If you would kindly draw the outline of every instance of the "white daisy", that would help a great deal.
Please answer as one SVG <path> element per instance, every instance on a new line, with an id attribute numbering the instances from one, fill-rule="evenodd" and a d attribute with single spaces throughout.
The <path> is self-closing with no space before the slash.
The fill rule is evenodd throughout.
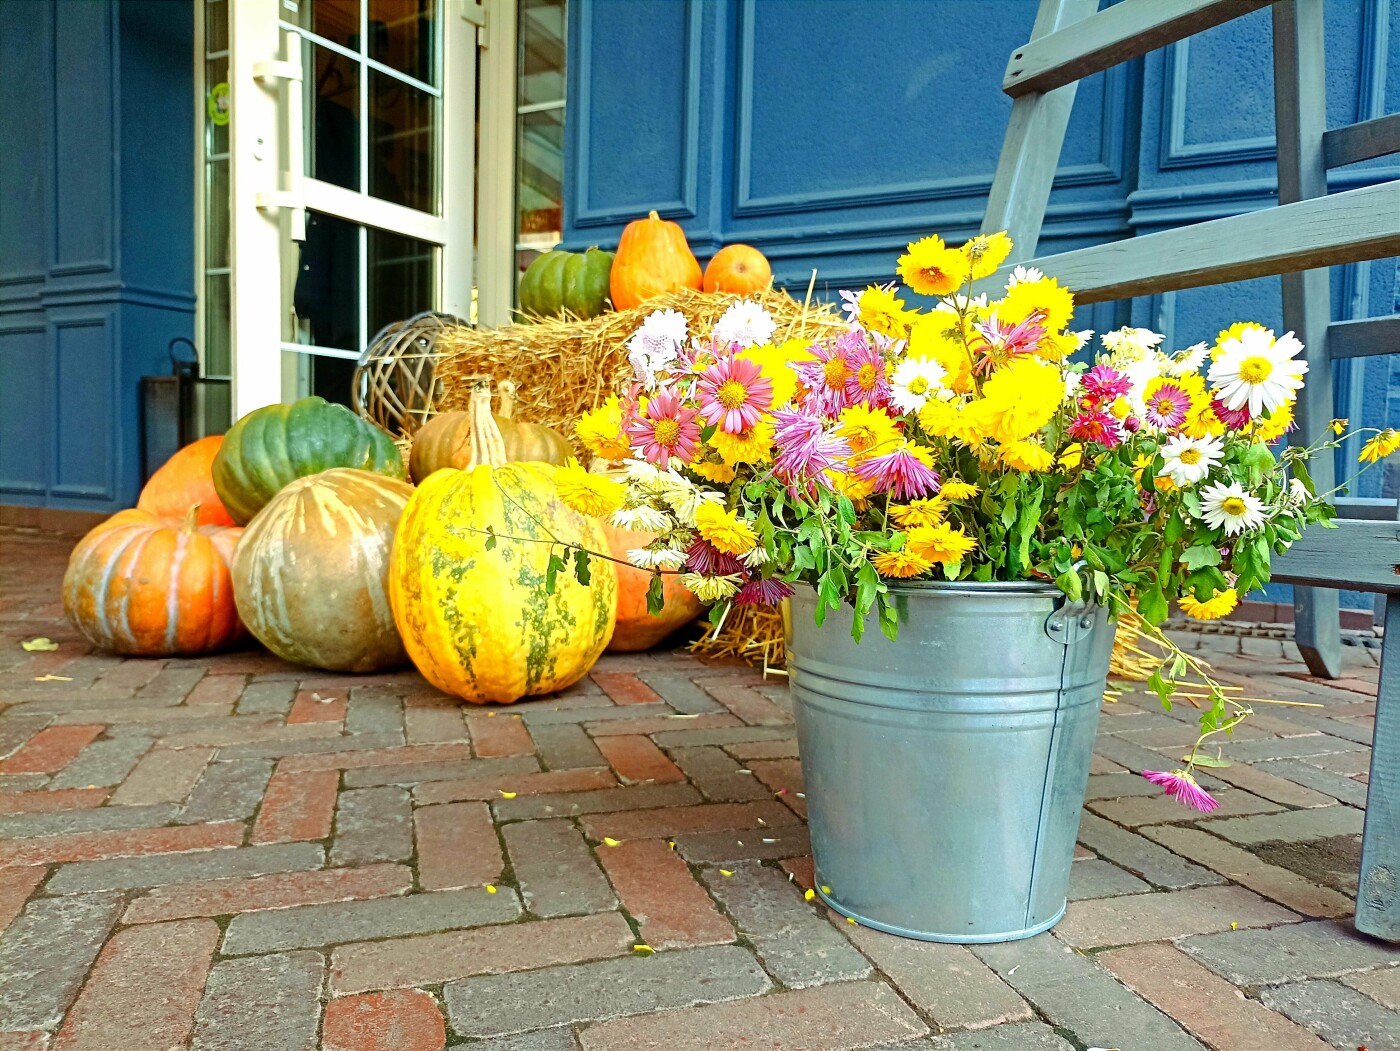
<path id="1" fill-rule="evenodd" d="M 1292 478 L 1289 483 L 1288 496 L 1288 502 L 1301 506 L 1312 500 L 1312 495 L 1305 484 L 1299 478 Z"/>
<path id="2" fill-rule="evenodd" d="M 668 472 L 664 472 L 647 461 L 635 458 L 624 461 L 624 468 L 627 481 L 639 490 L 650 493 L 659 493 L 664 491 L 668 484 Z"/>
<path id="3" fill-rule="evenodd" d="M 1265 522 L 1264 503 L 1245 491 L 1237 481 L 1228 485 L 1220 483 L 1203 488 L 1201 492 L 1202 518 L 1213 528 L 1223 528 L 1226 535 L 1231 536 L 1260 526 Z"/>
<path id="4" fill-rule="evenodd" d="M 740 559 L 748 568 L 755 568 L 773 560 L 761 542 Z"/>
<path id="5" fill-rule="evenodd" d="M 708 577 L 695 573 L 687 573 L 680 576 L 679 582 L 703 602 L 717 602 L 731 597 L 738 591 L 742 581 L 738 574 L 728 576 Z"/>
<path id="6" fill-rule="evenodd" d="M 626 551 L 626 557 L 631 564 L 641 569 L 676 569 L 683 565 L 686 557 L 684 552 L 664 546 L 633 549 Z"/>
<path id="7" fill-rule="evenodd" d="M 1206 359 L 1208 352 L 1208 345 L 1204 342 L 1199 342 L 1178 353 L 1172 360 L 1168 370 L 1171 376 L 1178 377 L 1197 372 Z"/>
<path id="8" fill-rule="evenodd" d="M 611 524 L 617 528 L 661 533 L 670 530 L 674 524 L 671 518 L 666 512 L 653 507 L 645 506 L 618 509 L 611 517 Z"/>
<path id="9" fill-rule="evenodd" d="M 947 369 L 935 359 L 924 357 L 905 357 L 897 365 L 891 377 L 890 400 L 900 413 L 917 413 L 933 396 L 953 395 L 943 387 Z"/>
<path id="10" fill-rule="evenodd" d="M 768 343 L 777 327 L 775 319 L 759 304 L 749 300 L 742 300 L 731 305 L 715 324 L 712 333 L 715 340 L 726 345 L 736 343 L 745 348 Z"/>
<path id="11" fill-rule="evenodd" d="M 658 374 L 667 371 L 674 365 L 687 336 L 687 321 L 684 314 L 675 310 L 660 310 L 648 315 L 641 326 L 628 340 L 626 344 L 635 375 L 649 391 L 656 388 Z"/>
<path id="12" fill-rule="evenodd" d="M 1043 272 L 1037 268 L 1017 264 L 1014 268 L 1008 280 L 1007 289 L 1021 282 L 1032 283 L 1041 280 L 1044 276 Z"/>
<path id="13" fill-rule="evenodd" d="M 1072 331 L 1068 334 L 1075 339 L 1076 345 L 1073 352 L 1083 349 L 1094 336 L 1094 330 L 1088 329 L 1083 330 Z"/>
<path id="14" fill-rule="evenodd" d="M 1164 468 L 1158 473 L 1158 477 L 1169 477 L 1177 486 L 1184 487 L 1195 483 L 1206 477 L 1210 469 L 1219 464 L 1223 456 L 1224 446 L 1223 439 L 1211 436 L 1199 440 L 1181 434 L 1167 441 L 1160 450 L 1165 462 Z"/>
<path id="15" fill-rule="evenodd" d="M 1302 375 L 1308 371 L 1308 362 L 1294 358 L 1304 348 L 1291 331 L 1275 340 L 1269 330 L 1247 329 L 1237 337 L 1228 339 L 1221 345 L 1219 357 L 1210 365 L 1208 378 L 1216 395 L 1228 409 L 1235 410 L 1247 405 L 1250 416 L 1256 418 L 1292 401 L 1303 384 Z"/>
<path id="16" fill-rule="evenodd" d="M 1164 335 L 1142 328 L 1125 327 L 1115 331 L 1104 333 L 1102 337 L 1103 345 L 1116 355 L 1120 355 L 1129 360 L 1150 356 L 1164 339 Z"/>
<path id="17" fill-rule="evenodd" d="M 689 527 L 694 527 L 696 514 L 703 503 L 724 504 L 724 494 L 710 490 L 702 490 L 692 484 L 687 484 L 670 488 L 663 494 L 663 499 L 672 510 L 680 523 Z"/>

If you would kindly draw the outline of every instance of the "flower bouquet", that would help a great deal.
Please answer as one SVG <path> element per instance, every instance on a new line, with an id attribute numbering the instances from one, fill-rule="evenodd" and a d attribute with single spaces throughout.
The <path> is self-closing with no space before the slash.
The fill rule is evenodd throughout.
<path id="1" fill-rule="evenodd" d="M 739 302 L 707 332 L 693 332 L 675 310 L 654 312 L 627 343 L 635 379 L 627 390 L 580 419 L 576 434 L 599 461 L 620 465 L 621 476 L 606 477 L 572 464 L 560 472 L 559 495 L 574 508 L 657 534 L 655 542 L 627 554 L 632 564 L 656 572 L 652 591 L 660 599 L 660 573 L 674 573 L 721 618 L 731 603 L 778 603 L 803 584 L 816 590 L 816 622 L 852 606 L 851 636 L 859 641 L 872 614 L 890 639 L 900 628 L 892 584 L 925 580 L 1053 583 L 1070 601 L 1138 612 L 1150 626 L 1165 620 L 1174 599 L 1188 615 L 1209 619 L 1229 613 L 1240 595 L 1269 581 L 1270 558 L 1333 513 L 1305 470 L 1310 457 L 1339 444 L 1345 420 L 1314 446 L 1273 447 L 1293 427 L 1292 408 L 1308 368 L 1298 339 L 1249 322 L 1229 326 L 1215 341 L 1168 353 L 1159 334 L 1131 327 L 1105 334 L 1094 361 L 1072 360 L 1094 334 L 1070 329 L 1075 297 L 1051 276 L 1017 266 L 999 299 L 972 294 L 973 283 L 992 275 L 1012 248 L 1006 235 L 992 233 L 951 248 L 935 235 L 910 244 L 898 273 L 911 291 L 938 299 L 930 310 L 909 307 L 894 283 L 841 294 L 850 328 L 826 343 L 787 340 L 756 304 Z M 1230 729 L 1248 713 L 1190 657 L 1169 644 L 1167 657 L 1150 682 L 1165 704 L 1190 672 L 1203 676 L 1202 738 Z M 1181 769 L 1153 776 L 1184 801 L 1213 805 L 1193 781 L 1193 768 L 1211 763 L 1198 742 Z M 1400 434 L 1389 430 L 1373 434 L 1362 455 L 1371 462 L 1400 447 Z"/>

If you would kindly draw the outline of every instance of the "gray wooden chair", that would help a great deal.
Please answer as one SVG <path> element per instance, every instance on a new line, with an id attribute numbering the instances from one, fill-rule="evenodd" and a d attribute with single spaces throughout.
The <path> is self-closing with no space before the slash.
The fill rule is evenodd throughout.
<path id="1" fill-rule="evenodd" d="M 1107 301 L 1270 275 L 1282 277 L 1284 327 L 1302 339 L 1312 369 L 1296 413 L 1300 436 L 1316 437 L 1334 415 L 1331 358 L 1400 352 L 1400 316 L 1331 323 L 1327 266 L 1400 255 L 1400 180 L 1328 195 L 1326 170 L 1400 151 L 1400 114 L 1326 131 L 1322 0 L 1126 0 L 1099 13 L 1097 0 L 1042 0 L 1029 43 L 1012 53 L 1002 86 L 1014 104 L 982 231 L 1008 230 L 1016 244 L 1015 255 L 986 285 L 999 290 L 1017 261 L 1037 266 L 1074 290 L 1079 303 Z M 1042 258 L 1033 258 L 1079 79 L 1267 5 L 1272 7 L 1280 206 Z M 1358 930 L 1400 942 L 1400 522 L 1342 521 L 1337 530 L 1315 529 L 1274 564 L 1274 580 L 1295 584 L 1295 628 L 1299 647 L 1313 674 L 1336 678 L 1342 672 L 1337 590 L 1372 591 L 1386 596 L 1385 635 L 1356 919 Z M 1333 486 L 1333 464 L 1325 457 L 1315 461 L 1314 478 L 1323 489 Z"/>

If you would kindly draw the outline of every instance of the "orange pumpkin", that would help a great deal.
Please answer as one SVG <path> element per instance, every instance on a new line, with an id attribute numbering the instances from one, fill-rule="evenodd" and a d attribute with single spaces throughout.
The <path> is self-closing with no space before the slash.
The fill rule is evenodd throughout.
<path id="1" fill-rule="evenodd" d="M 183 518 L 190 508 L 198 505 L 198 524 L 203 525 L 231 526 L 235 524 L 218 496 L 213 483 L 212 464 L 224 440 L 223 435 L 211 435 L 184 446 L 153 474 L 141 491 L 136 507 L 159 517 Z"/>
<path id="2" fill-rule="evenodd" d="M 64 612 L 87 639 L 103 649 L 130 656 L 167 656 L 200 654 L 226 647 L 245 634 L 235 607 L 229 564 L 241 527 L 198 526 L 199 507 L 190 507 L 182 520 L 157 516 L 140 509 L 123 510 L 88 533 L 73 550 L 63 582 Z"/>
<path id="3" fill-rule="evenodd" d="M 609 652 L 633 652 L 649 649 L 697 617 L 704 610 L 701 602 L 680 583 L 678 574 L 662 574 L 664 605 L 661 613 L 653 615 L 648 611 L 647 594 L 653 576 L 649 571 L 614 563 L 618 588 L 617 614 L 613 636 L 607 648 Z M 644 547 L 657 538 L 655 533 L 620 529 L 599 518 L 599 523 L 607 539 L 610 554 L 625 563 L 627 550 Z"/>
<path id="4" fill-rule="evenodd" d="M 630 309 L 651 298 L 681 288 L 702 289 L 701 269 L 689 247 L 683 230 L 678 224 L 660 219 L 655 210 L 646 218 L 633 221 L 624 228 L 611 270 L 610 287 L 612 301 L 616 310 Z"/>
<path id="5" fill-rule="evenodd" d="M 428 421 L 415 433 L 409 463 L 410 476 L 415 484 L 420 483 L 430 474 L 441 468 L 470 469 L 484 461 L 481 451 L 474 445 L 470 415 L 467 411 L 453 411 L 439 414 Z M 492 415 L 504 441 L 505 461 L 562 464 L 574 453 L 568 439 L 551 427 L 514 420 L 516 386 L 512 381 L 505 380 L 498 382 L 499 411 Z"/>
<path id="6" fill-rule="evenodd" d="M 704 270 L 703 287 L 704 292 L 726 292 L 742 295 L 754 294 L 769 289 L 772 283 L 772 273 L 770 263 L 761 252 L 747 244 L 733 244 L 720 249 L 711 259 Z"/>

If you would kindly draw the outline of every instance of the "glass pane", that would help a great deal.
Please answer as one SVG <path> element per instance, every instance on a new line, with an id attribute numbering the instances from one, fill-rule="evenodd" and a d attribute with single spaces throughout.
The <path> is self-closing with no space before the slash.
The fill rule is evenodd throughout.
<path id="1" fill-rule="evenodd" d="M 206 166 L 207 174 L 205 205 L 207 221 L 206 227 L 205 264 L 207 268 L 229 267 L 228 244 L 229 240 L 230 210 L 228 160 L 209 161 Z"/>
<path id="2" fill-rule="evenodd" d="M 422 81 L 437 86 L 436 59 L 437 30 L 436 0 L 369 0 L 368 20 L 369 52 L 373 59 Z"/>
<path id="3" fill-rule="evenodd" d="M 519 212 L 519 229 L 522 239 L 536 240 L 542 235 L 552 235 L 557 241 L 562 227 L 563 125 L 564 111 L 560 109 L 528 113 L 519 117 L 518 138 L 519 144 L 517 184 L 517 197 Z"/>
<path id="4" fill-rule="evenodd" d="M 406 319 L 417 313 L 437 308 L 437 277 L 438 247 L 432 244 L 391 232 L 371 228 L 367 230 L 368 280 L 368 308 L 367 341 L 389 323 Z"/>
<path id="5" fill-rule="evenodd" d="M 360 0 L 293 0 L 290 12 L 283 0 L 282 17 L 286 17 L 291 13 L 291 20 L 304 29 L 308 29 L 317 35 L 354 51 L 360 51 Z"/>
<path id="6" fill-rule="evenodd" d="M 325 214 L 308 211 L 306 221 L 306 240 L 301 246 L 293 294 L 295 331 L 283 334 L 286 341 L 353 351 L 360 350 L 359 315 L 359 269 L 360 265 L 359 226 Z"/>
<path id="7" fill-rule="evenodd" d="M 325 401 L 351 406 L 351 387 L 353 375 L 357 363 L 350 360 L 313 355 L 308 355 L 308 362 L 310 373 L 308 394 L 321 396 Z"/>
<path id="8" fill-rule="evenodd" d="M 372 144 L 369 192 L 375 197 L 426 212 L 437 213 L 437 141 L 436 126 L 437 100 L 431 95 L 382 72 L 370 71 L 370 135 Z"/>
<path id="9" fill-rule="evenodd" d="M 519 60 L 520 80 L 519 101 L 522 105 L 559 101 L 565 99 L 565 0 L 523 0 L 520 10 Z"/>
<path id="10" fill-rule="evenodd" d="M 204 126 L 206 130 L 206 149 L 209 154 L 228 154 L 229 128 L 228 122 L 232 115 L 231 110 L 227 108 L 229 98 L 227 81 L 228 75 L 228 63 L 227 56 L 206 62 L 205 79 L 205 98 Z"/>
<path id="11" fill-rule="evenodd" d="M 359 64 L 324 47 L 306 42 L 304 46 L 304 69 L 315 68 L 314 91 L 306 93 L 311 112 L 306 123 L 306 172 L 311 177 L 353 190 L 360 190 Z"/>
<path id="12" fill-rule="evenodd" d="M 225 51 L 228 47 L 228 12 L 225 0 L 209 0 L 205 9 L 205 24 L 206 52 Z"/>
<path id="13" fill-rule="evenodd" d="M 205 276 L 205 293 L 204 374 L 210 376 L 229 376 L 231 369 L 231 324 L 229 278 L 227 274 Z"/>

